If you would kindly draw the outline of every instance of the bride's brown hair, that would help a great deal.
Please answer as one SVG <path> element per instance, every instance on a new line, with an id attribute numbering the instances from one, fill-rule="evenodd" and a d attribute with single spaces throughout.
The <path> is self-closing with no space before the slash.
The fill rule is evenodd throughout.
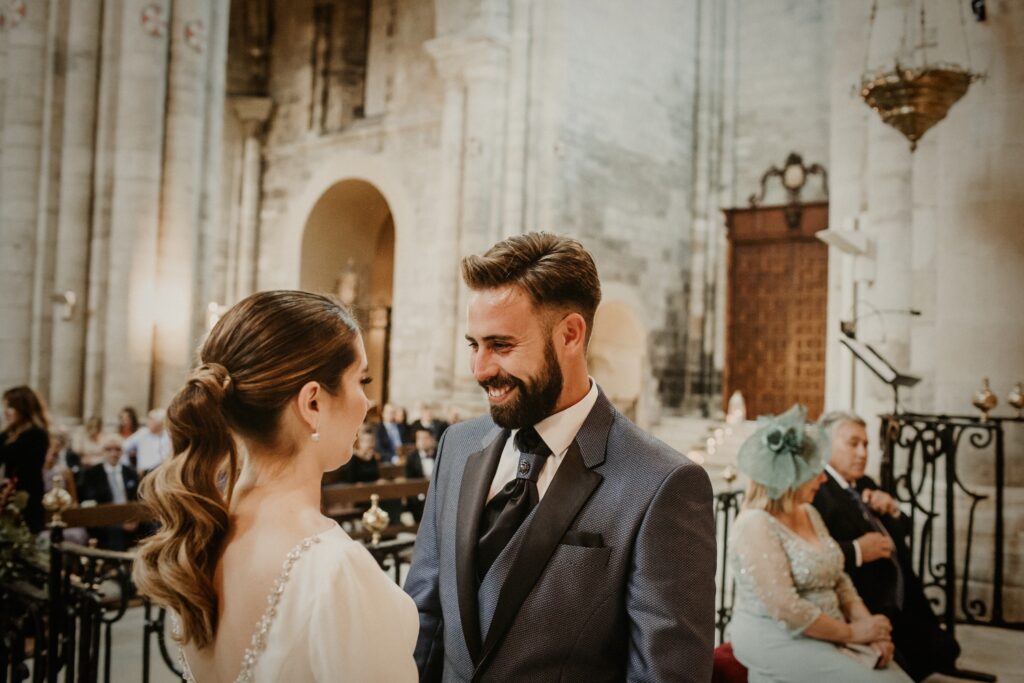
<path id="1" fill-rule="evenodd" d="M 283 409 L 307 382 L 315 381 L 333 395 L 339 391 L 341 374 L 356 361 L 357 323 L 346 309 L 328 297 L 297 291 L 270 291 L 253 294 L 232 307 L 215 325 L 199 351 L 199 363 L 167 408 L 167 423 L 174 455 L 141 482 L 139 496 L 160 523 L 160 529 L 141 543 L 134 568 L 134 580 L 142 594 L 174 610 L 181 619 L 180 641 L 202 648 L 212 644 L 218 620 L 213 574 L 228 527 L 228 507 L 239 468 L 236 438 L 285 454 L 294 452 L 294 443 L 285 443 L 278 426 Z"/>

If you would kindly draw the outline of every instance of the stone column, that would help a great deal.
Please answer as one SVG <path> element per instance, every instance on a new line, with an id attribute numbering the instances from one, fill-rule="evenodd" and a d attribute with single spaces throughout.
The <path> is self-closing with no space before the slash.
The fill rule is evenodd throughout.
<path id="1" fill-rule="evenodd" d="M 230 192 L 234 179 L 230 170 L 232 164 L 223 164 L 226 145 L 225 125 L 226 74 L 228 35 L 230 19 L 230 3 L 225 0 L 217 0 L 213 3 L 209 31 L 208 60 L 210 65 L 205 85 L 207 92 L 206 97 L 203 154 L 204 158 L 199 223 L 199 252 L 197 281 L 194 291 L 192 337 L 197 340 L 204 337 L 208 328 L 209 318 L 206 313 L 210 303 L 224 304 L 225 300 L 226 280 L 223 264 L 224 254 L 223 250 L 224 238 L 229 231 L 228 214 L 229 203 L 223 201 L 226 192 Z"/>
<path id="2" fill-rule="evenodd" d="M 28 382 L 32 357 L 33 281 L 44 111 L 44 89 L 49 3 L 35 2 L 16 6 L 10 2 L 5 9 L 6 52 L 3 66 L 6 76 L 3 109 L 0 113 L 0 203 L 3 207 L 0 217 L 0 288 L 5 294 L 0 300 L 0 359 L 0 386 L 5 387 Z"/>
<path id="3" fill-rule="evenodd" d="M 47 14 L 47 34 L 44 66 L 42 134 L 40 141 L 40 170 L 36 214 L 35 260 L 33 266 L 31 359 L 29 384 L 39 389 L 47 399 L 50 380 L 51 339 L 54 316 L 53 296 L 56 253 L 58 192 L 61 182 L 60 152 L 62 148 L 64 109 L 63 89 L 65 70 L 59 67 L 66 49 L 67 17 L 66 3 L 59 0 L 49 0 Z"/>
<path id="4" fill-rule="evenodd" d="M 264 131 L 272 110 L 272 99 L 265 97 L 237 97 L 231 99 L 231 106 L 242 124 L 245 136 L 242 151 L 242 175 L 237 227 L 233 255 L 229 254 L 229 264 L 233 265 L 234 283 L 229 289 L 229 302 L 234 302 L 256 291 L 259 253 L 259 215 L 262 181 L 262 152 Z"/>
<path id="5" fill-rule="evenodd" d="M 97 69 L 101 32 L 101 14 L 97 5 L 89 3 L 70 3 L 69 11 L 64 89 L 64 111 L 73 113 L 63 119 L 63 138 L 60 153 L 61 180 L 59 189 L 57 228 L 57 256 L 53 290 L 56 294 L 74 296 L 74 306 L 59 306 L 53 325 L 50 391 L 50 407 L 55 417 L 78 419 L 82 417 L 89 252 L 92 217 L 91 213 L 98 78 Z"/>
<path id="6" fill-rule="evenodd" d="M 188 370 L 197 340 L 193 338 L 193 317 L 204 312 L 194 310 L 193 292 L 198 274 L 198 233 L 203 180 L 206 85 L 212 66 L 209 59 L 210 0 L 175 0 L 170 41 L 159 234 L 157 245 L 157 299 L 159 306 L 155 320 L 152 397 L 155 405 L 166 405 L 180 386 Z"/>
<path id="7" fill-rule="evenodd" d="M 168 22 L 169 3 L 127 0 L 121 3 L 105 3 L 105 10 L 98 127 L 93 247 L 90 266 L 90 315 L 87 336 L 86 412 L 112 419 L 125 404 L 143 411 L 152 405 L 151 382 L 154 323 L 161 306 L 156 294 L 156 250 L 164 144 L 165 103 L 167 91 Z"/>
<path id="8" fill-rule="evenodd" d="M 483 250 L 500 236 L 501 207 L 496 198 L 501 196 L 501 169 L 503 165 L 504 76 L 507 70 L 507 48 L 504 41 L 488 36 L 458 36 L 437 38 L 426 45 L 444 81 L 445 101 L 442 121 L 440 222 L 442 227 L 441 252 L 451 254 L 451 259 L 437 259 L 440 290 L 451 294 L 439 296 L 438 333 L 434 343 L 438 360 L 436 385 L 440 391 L 471 392 L 475 386 L 468 372 L 468 355 L 463 326 L 467 294 L 459 273 L 459 262 L 462 256 Z"/>

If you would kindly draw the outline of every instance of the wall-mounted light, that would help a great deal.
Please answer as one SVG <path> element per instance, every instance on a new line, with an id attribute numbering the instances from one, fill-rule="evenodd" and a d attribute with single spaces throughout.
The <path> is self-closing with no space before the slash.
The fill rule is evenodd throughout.
<path id="1" fill-rule="evenodd" d="M 62 320 L 69 321 L 72 319 L 74 311 L 77 301 L 77 297 L 74 291 L 68 290 L 62 293 L 55 293 L 51 295 L 51 301 L 63 306 L 61 316 Z"/>

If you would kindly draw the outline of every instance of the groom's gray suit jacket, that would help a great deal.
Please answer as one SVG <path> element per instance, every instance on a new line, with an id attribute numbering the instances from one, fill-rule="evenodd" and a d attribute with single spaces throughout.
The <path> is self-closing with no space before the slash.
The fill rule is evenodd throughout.
<path id="1" fill-rule="evenodd" d="M 614 409 L 602 392 L 541 500 L 480 583 L 476 576 L 476 551 L 481 513 L 508 434 L 486 417 L 451 426 L 443 435 L 405 589 L 419 606 L 421 630 L 415 653 L 423 681 L 650 681 L 710 681 L 714 638 L 715 542 L 712 489 L 703 469 L 639 429 Z"/>

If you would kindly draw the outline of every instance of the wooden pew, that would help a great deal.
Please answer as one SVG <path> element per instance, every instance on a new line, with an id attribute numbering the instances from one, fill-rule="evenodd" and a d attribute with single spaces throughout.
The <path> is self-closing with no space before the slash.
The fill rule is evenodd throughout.
<path id="1" fill-rule="evenodd" d="M 402 464 L 385 464 L 383 463 L 379 465 L 380 475 L 380 479 L 385 480 L 405 479 L 405 466 Z"/>
<path id="2" fill-rule="evenodd" d="M 429 486 L 429 480 L 400 478 L 392 481 L 381 481 L 373 483 L 341 484 L 322 487 L 322 507 L 324 514 L 342 524 L 359 522 L 366 506 L 370 501 L 372 495 L 377 494 L 383 500 L 414 498 L 421 494 L 425 494 Z M 415 534 L 418 529 L 418 524 L 405 525 L 399 520 L 392 519 L 389 527 L 382 534 L 383 539 L 394 539 L 401 533 Z M 350 524 L 347 529 L 350 536 L 355 540 L 365 541 L 371 536 L 370 532 Z"/>
<path id="3" fill-rule="evenodd" d="M 403 477 L 392 480 L 382 480 L 374 483 L 340 484 L 329 485 L 322 488 L 322 506 L 326 511 L 333 508 L 352 507 L 359 503 L 369 503 L 372 494 L 378 494 L 381 500 L 415 497 L 426 493 L 429 487 L 429 479 L 407 479 Z"/>
<path id="4" fill-rule="evenodd" d="M 378 494 L 381 500 L 413 498 L 426 493 L 429 487 L 429 481 L 425 479 L 407 479 L 403 477 L 392 480 L 383 480 L 374 483 L 338 484 L 322 487 L 322 506 L 324 513 L 337 519 L 358 519 L 363 512 L 355 506 L 364 503 L 369 504 L 372 494 Z M 63 513 L 62 518 L 68 527 L 90 528 L 119 525 L 131 522 L 148 522 L 154 520 L 143 503 L 133 502 L 121 504 L 102 504 L 86 507 L 73 507 Z M 416 525 L 400 525 L 398 520 L 391 520 L 396 523 L 387 532 L 393 535 L 401 531 L 415 532 Z M 361 538 L 369 535 L 356 532 L 353 537 Z"/>
<path id="5" fill-rule="evenodd" d="M 131 522 L 146 522 L 154 521 L 147 508 L 141 503 L 134 502 L 121 504 L 101 504 L 85 507 L 73 507 L 62 513 L 62 518 L 67 527 L 76 527 L 89 528 L 113 526 Z"/>

